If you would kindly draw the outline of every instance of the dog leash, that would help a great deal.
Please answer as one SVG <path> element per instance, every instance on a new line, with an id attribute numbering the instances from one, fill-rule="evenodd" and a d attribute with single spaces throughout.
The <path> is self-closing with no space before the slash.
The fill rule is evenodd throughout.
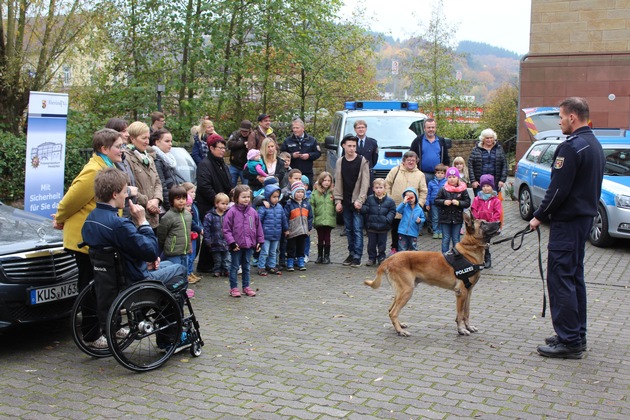
<path id="1" fill-rule="evenodd" d="M 491 245 L 494 245 L 509 241 L 511 240 L 511 247 L 513 251 L 517 251 L 522 247 L 524 236 L 535 231 L 532 230 L 528 224 L 527 227 L 517 232 L 511 237 L 506 238 L 495 242 L 492 242 Z M 542 259 L 541 242 L 541 238 L 540 229 L 534 229 L 537 233 L 538 239 L 538 261 L 539 271 L 542 283 L 543 299 L 543 306 L 541 316 L 545 318 L 546 312 L 547 300 L 546 296 L 545 287 L 545 282 L 543 266 Z M 519 238 L 520 242 L 516 246 L 516 239 Z"/>

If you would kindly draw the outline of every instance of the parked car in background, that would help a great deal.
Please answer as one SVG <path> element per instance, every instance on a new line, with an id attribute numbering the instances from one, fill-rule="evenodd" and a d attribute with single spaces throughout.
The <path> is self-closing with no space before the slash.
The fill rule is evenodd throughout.
<path id="1" fill-rule="evenodd" d="M 329 135 L 325 139 L 325 146 L 327 150 L 326 170 L 334 175 L 337 159 L 343 155 L 341 141 L 345 135 L 354 133 L 354 123 L 358 120 L 364 120 L 367 124 L 367 136 L 377 140 L 379 151 L 378 161 L 373 169 L 375 178 L 385 178 L 391 169 L 400 164 L 404 153 L 409 150 L 410 145 L 417 135 L 424 133 L 423 124 L 427 117 L 423 114 L 418 112 L 418 103 L 414 102 L 394 101 L 352 101 L 345 103 L 345 110 L 335 112 Z"/>
<path id="2" fill-rule="evenodd" d="M 170 152 L 175 158 L 177 162 L 177 173 L 187 182 L 191 182 L 196 185 L 196 165 L 193 159 L 189 153 L 185 148 L 181 147 L 172 147 Z"/>
<path id="3" fill-rule="evenodd" d="M 62 232 L 52 229 L 52 220 L 0 203 L 0 329 L 38 322 L 54 320 L 69 316 L 78 291 L 77 287 L 78 273 L 74 256 L 65 251 L 62 245 Z"/>
<path id="4" fill-rule="evenodd" d="M 593 129 L 595 135 L 602 145 L 606 159 L 602 189 L 598 211 L 589 239 L 592 244 L 599 247 L 611 246 L 616 238 L 630 238 L 630 130 L 622 129 Z M 518 163 L 515 173 L 514 191 L 518 198 L 520 216 L 526 220 L 530 220 L 536 208 L 541 204 L 551 179 L 551 167 L 555 150 L 560 143 L 565 140 L 566 136 L 553 133 L 540 132 L 536 135 L 541 139 L 533 143 Z"/>

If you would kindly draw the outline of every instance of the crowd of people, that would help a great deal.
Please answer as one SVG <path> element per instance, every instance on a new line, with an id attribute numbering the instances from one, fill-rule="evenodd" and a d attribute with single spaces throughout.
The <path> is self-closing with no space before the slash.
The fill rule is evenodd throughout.
<path id="1" fill-rule="evenodd" d="M 205 275 L 230 278 L 230 294 L 254 296 L 255 292 L 250 286 L 250 262 L 255 264 L 255 273 L 261 276 L 278 275 L 284 271 L 305 270 L 310 256 L 311 230 L 317 237 L 317 263 L 330 264 L 331 230 L 335 228 L 338 214 L 343 217 L 348 253 L 343 265 L 361 267 L 364 250 L 364 230 L 367 237 L 367 266 L 379 265 L 386 257 L 387 235 L 391 234 L 390 254 L 400 251 L 417 249 L 417 241 L 426 220 L 434 239 L 442 239 L 441 251 L 446 251 L 459 241 L 463 213 L 479 196 L 495 204 L 495 184 L 500 189 L 507 175 L 505 156 L 492 129 L 484 130 L 466 166 L 464 159 L 458 156 L 451 167 L 445 140 L 436 135 L 436 122 L 432 118 L 425 121 L 425 133 L 415 139 L 399 164 L 386 177 L 374 179 L 373 168 L 378 158 L 378 140 L 367 136 L 367 123 L 361 119 L 354 123 L 355 133 L 346 135 L 341 142 L 344 153 L 336 165 L 336 173 L 321 172 L 316 179 L 313 164 L 322 154 L 316 139 L 305 131 L 304 122 L 296 118 L 291 125 L 292 134 L 279 145 L 271 125 L 271 115 L 259 114 L 256 127 L 247 119 L 226 139 L 215 131 L 214 123 L 206 116 L 191 129 L 192 155 L 197 165 L 196 185 L 185 181 L 177 171 L 177 162 L 171 152 L 173 136 L 165 126 L 165 114 L 154 112 L 150 125 L 113 118 L 94 137 L 94 155 L 76 179 L 61 202 L 54 220 L 55 227 L 65 230 L 66 248 L 76 253 L 81 275 L 80 289 L 84 287 L 92 276 L 87 250 L 78 248 L 84 221 L 96 205 L 93 190 L 95 174 L 106 167 L 116 167 L 126 175 L 129 201 L 124 199 L 120 215 L 131 219 L 130 205 L 139 205 L 158 242 L 161 259 L 185 266 L 189 285 L 197 282 Z M 472 211 L 490 220 L 497 215 L 493 212 L 484 212 L 482 206 L 472 205 Z M 242 275 L 242 290 L 236 286 L 237 273 Z M 229 150 L 229 164 L 224 158 Z"/>
<path id="2" fill-rule="evenodd" d="M 256 127 L 247 119 L 226 139 L 214 131 L 214 124 L 207 117 L 191 130 L 194 160 L 197 164 L 196 185 L 184 182 L 178 173 L 176 161 L 170 153 L 173 137 L 165 125 L 165 114 L 153 113 L 151 126 L 139 121 L 131 123 L 115 118 L 93 135 L 94 154 L 64 196 L 54 217 L 54 227 L 64 230 L 64 246 L 76 254 L 79 271 L 79 289 L 85 288 L 93 275 L 86 248 L 77 247 L 88 231 L 92 237 L 87 241 L 90 246 L 126 246 L 123 237 L 130 237 L 147 252 L 129 251 L 128 266 L 142 277 L 152 276 L 167 282 L 163 276 L 148 273 L 166 265 L 184 267 L 176 272 L 170 267 L 169 275 L 178 275 L 177 286 L 197 283 L 204 275 L 229 278 L 231 297 L 257 296 L 251 285 L 252 264 L 257 275 L 266 276 L 307 269 L 312 233 L 317 236 L 317 264 L 331 264 L 331 230 L 336 227 L 337 214 L 342 214 L 348 254 L 342 265 L 357 267 L 362 265 L 365 232 L 367 236 L 367 266 L 378 266 L 387 256 L 387 238 L 391 235 L 389 255 L 401 251 L 416 250 L 426 221 L 427 237 L 440 240 L 439 250 L 446 253 L 460 241 L 464 211 L 470 211 L 475 218 L 493 222 L 502 222 L 501 190 L 507 178 L 506 156 L 492 128 L 483 130 L 468 159 L 456 157 L 451 164 L 446 141 L 436 134 L 436 120 L 425 120 L 425 131 L 412 142 L 399 165 L 390 170 L 385 178 L 374 178 L 373 168 L 378 157 L 378 140 L 367 136 L 367 122 L 360 120 L 354 124 L 355 133 L 344 136 L 341 142 L 344 154 L 337 160 L 335 174 L 320 172 L 316 179 L 313 164 L 322 155 L 316 139 L 305 131 L 304 122 L 296 118 L 291 125 L 292 134 L 279 144 L 271 126 L 271 115 L 259 114 Z M 563 329 L 540 354 L 555 356 L 553 344 L 564 343 L 570 337 L 574 348 L 585 334 L 585 325 L 579 325 L 579 331 Z M 114 189 L 103 187 L 94 195 L 95 181 L 104 170 Z M 107 232 L 94 233 L 97 220 L 121 230 L 110 238 Z M 553 210 L 545 210 L 545 200 L 532 223 L 532 229 Z M 193 271 L 197 245 L 200 245 L 197 267 Z M 489 249 L 484 264 L 492 267 Z M 554 324 L 566 321 L 554 315 Z M 586 217 L 580 233 L 586 230 Z M 224 158 L 229 150 L 229 164 Z"/>

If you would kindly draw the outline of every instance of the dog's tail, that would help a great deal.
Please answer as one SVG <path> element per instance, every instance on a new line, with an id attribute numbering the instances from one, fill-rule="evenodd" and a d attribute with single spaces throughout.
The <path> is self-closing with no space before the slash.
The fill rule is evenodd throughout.
<path id="1" fill-rule="evenodd" d="M 364 280 L 364 284 L 368 285 L 374 289 L 376 289 L 380 287 L 382 282 L 382 277 L 384 273 L 386 270 L 387 260 L 386 260 L 378 267 L 376 276 L 374 280 Z"/>

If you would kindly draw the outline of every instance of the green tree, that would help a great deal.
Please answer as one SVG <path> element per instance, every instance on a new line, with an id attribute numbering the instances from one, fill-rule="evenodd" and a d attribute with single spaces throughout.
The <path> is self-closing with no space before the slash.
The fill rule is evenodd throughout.
<path id="1" fill-rule="evenodd" d="M 72 55 L 74 47 L 82 43 L 87 32 L 86 28 L 91 28 L 99 13 L 98 8 L 89 2 L 80 0 L 0 0 L 0 128 L 17 134 L 28 103 L 30 90 L 45 90 L 64 61 Z"/>
<path id="2" fill-rule="evenodd" d="M 498 140 L 509 140 L 515 137 L 517 132 L 518 116 L 518 88 L 514 85 L 509 83 L 505 83 L 497 89 L 489 93 L 489 99 L 484 108 L 484 112 L 480 124 L 484 128 L 492 128 L 497 134 Z"/>
<path id="3" fill-rule="evenodd" d="M 438 127 L 443 123 L 444 109 L 449 103 L 461 102 L 461 98 L 468 87 L 468 83 L 457 77 L 456 64 L 464 57 L 456 52 L 454 42 L 455 28 L 448 23 L 443 13 L 443 4 L 441 0 L 436 3 L 431 13 L 431 18 L 425 31 L 417 41 L 416 46 L 419 50 L 418 55 L 412 57 L 409 66 L 409 72 L 416 88 L 415 94 L 423 104 L 423 108 L 429 111 L 438 120 Z"/>

